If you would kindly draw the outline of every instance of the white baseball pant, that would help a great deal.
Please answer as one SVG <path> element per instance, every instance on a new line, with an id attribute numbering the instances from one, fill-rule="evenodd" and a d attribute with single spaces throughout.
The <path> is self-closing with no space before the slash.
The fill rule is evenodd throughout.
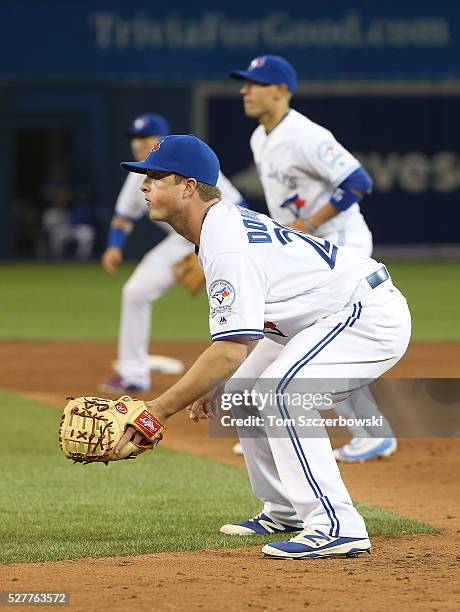
<path id="1" fill-rule="evenodd" d="M 148 354 L 151 330 L 151 320 L 153 303 L 163 295 L 176 282 L 172 270 L 173 264 L 181 258 L 194 251 L 194 246 L 176 232 L 172 232 L 144 256 L 124 286 L 122 292 L 121 314 L 118 345 L 117 371 L 125 383 L 138 385 L 146 389 L 150 389 L 150 372 Z"/>
<path id="2" fill-rule="evenodd" d="M 350 391 L 351 379 L 375 379 L 393 366 L 404 354 L 410 338 L 411 322 L 406 300 L 389 280 L 375 288 L 358 297 L 362 305 L 359 318 L 352 316 L 354 311 L 351 304 L 339 312 L 317 321 L 314 325 L 300 332 L 284 346 L 274 347 L 274 343 L 266 339 L 261 341 L 227 384 L 226 391 L 242 390 L 241 385 L 248 385 L 248 379 L 256 380 L 255 391 L 265 393 L 275 385 L 285 399 L 271 403 L 271 408 L 278 416 L 296 418 L 305 410 L 289 402 L 294 382 L 303 379 L 333 379 L 336 393 Z M 275 429 L 265 426 L 238 429 L 253 492 L 263 502 L 265 515 L 282 523 L 319 529 L 331 535 L 352 536 L 365 536 L 366 530 L 363 519 L 354 507 L 339 472 L 326 431 L 319 436 L 317 427 L 313 437 L 305 430 L 287 425 Z M 308 417 L 320 416 L 319 412 L 309 410 Z"/>
<path id="3" fill-rule="evenodd" d="M 369 387 L 365 387 L 351 397 L 335 405 L 335 410 L 339 416 L 346 418 L 350 424 L 348 428 L 352 434 L 352 438 L 384 438 L 395 437 L 390 424 L 381 412 Z M 370 257 L 373 249 L 372 235 L 366 223 L 361 215 L 354 215 L 350 223 L 343 229 L 329 232 L 321 236 L 340 246 L 345 246 L 365 256 Z M 366 427 L 358 424 L 365 418 L 370 416 L 379 418 L 383 425 L 377 429 L 370 425 Z"/>

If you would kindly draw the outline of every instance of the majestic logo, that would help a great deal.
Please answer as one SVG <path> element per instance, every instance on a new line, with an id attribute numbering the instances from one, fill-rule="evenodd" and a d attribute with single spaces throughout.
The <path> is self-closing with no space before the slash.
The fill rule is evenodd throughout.
<path id="1" fill-rule="evenodd" d="M 211 316 L 213 317 L 217 314 L 223 315 L 222 314 L 230 311 L 236 296 L 235 291 L 231 283 L 220 278 L 212 283 L 209 290 L 209 299 L 211 310 Z"/>
<path id="2" fill-rule="evenodd" d="M 260 67 L 264 66 L 266 61 L 265 57 L 261 56 L 263 57 L 258 57 L 252 60 L 248 68 L 249 71 L 260 68 Z"/>
<path id="3" fill-rule="evenodd" d="M 265 321 L 264 324 L 264 334 L 268 334 L 275 335 L 282 337 L 288 337 L 282 331 L 278 329 L 277 325 L 278 324 L 271 321 Z"/>
<path id="4" fill-rule="evenodd" d="M 164 139 L 162 139 L 154 144 L 150 152 L 156 152 L 160 149 L 161 145 L 164 141 Z"/>
<path id="5" fill-rule="evenodd" d="M 115 406 L 116 410 L 120 413 L 122 414 L 126 414 L 128 411 L 127 407 L 126 406 L 123 402 L 118 402 Z"/>
<path id="6" fill-rule="evenodd" d="M 160 429 L 160 425 L 153 415 L 146 410 L 144 410 L 134 421 L 139 427 L 146 435 L 149 439 Z"/>
<path id="7" fill-rule="evenodd" d="M 223 316 L 222 315 L 219 321 L 219 325 L 222 325 L 227 323 L 227 319 Z"/>
<path id="8" fill-rule="evenodd" d="M 281 204 L 281 208 L 287 209 L 294 214 L 297 220 L 300 216 L 300 210 L 306 206 L 306 200 L 299 197 L 298 193 L 289 198 L 288 198 Z"/>

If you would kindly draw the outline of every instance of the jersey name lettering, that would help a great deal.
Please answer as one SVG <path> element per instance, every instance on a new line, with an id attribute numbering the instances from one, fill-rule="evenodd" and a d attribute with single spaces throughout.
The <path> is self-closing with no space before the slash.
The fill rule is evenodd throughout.
<path id="1" fill-rule="evenodd" d="M 247 231 L 247 236 L 249 243 L 271 243 L 272 239 L 267 230 L 267 226 L 258 220 L 257 214 L 253 211 L 237 206 L 238 209 L 243 218 L 243 225 L 248 229 L 257 231 Z"/>

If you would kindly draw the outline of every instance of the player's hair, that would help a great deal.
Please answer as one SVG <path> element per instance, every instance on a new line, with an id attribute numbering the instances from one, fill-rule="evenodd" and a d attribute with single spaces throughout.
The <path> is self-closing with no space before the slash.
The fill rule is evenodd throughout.
<path id="1" fill-rule="evenodd" d="M 199 195 L 201 199 L 205 202 L 209 201 L 215 198 L 221 199 L 221 190 L 216 186 L 211 185 L 201 182 L 197 181 L 197 190 Z M 179 184 L 185 177 L 178 174 L 174 174 L 175 184 Z"/>
<path id="2" fill-rule="evenodd" d="M 197 189 L 201 199 L 205 202 L 209 201 L 212 199 L 217 198 L 221 199 L 221 191 L 219 187 L 200 182 L 197 182 Z"/>

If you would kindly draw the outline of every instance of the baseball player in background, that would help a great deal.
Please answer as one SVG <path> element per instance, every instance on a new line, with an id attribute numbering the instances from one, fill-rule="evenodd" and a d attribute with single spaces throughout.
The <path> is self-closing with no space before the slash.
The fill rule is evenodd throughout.
<path id="1" fill-rule="evenodd" d="M 151 331 L 152 306 L 179 278 L 191 293 L 196 293 L 204 284 L 204 278 L 195 256 L 193 245 L 183 237 L 177 234 L 167 223 L 157 223 L 168 234 L 159 244 L 146 253 L 124 286 L 122 292 L 121 314 L 116 367 L 118 375 L 101 385 L 101 390 L 109 393 L 144 392 L 150 389 L 150 372 L 152 368 L 152 357 L 148 353 Z M 124 182 L 116 203 L 115 212 L 111 221 L 107 247 L 101 258 L 103 269 L 110 274 L 114 274 L 123 259 L 123 247 L 137 220 L 148 212 L 140 187 L 142 177 L 131 172 Z M 137 161 L 145 159 L 152 147 L 171 131 L 165 117 L 150 113 L 138 116 L 128 130 L 133 155 Z M 158 356 L 153 359 L 153 371 L 169 374 L 180 373 L 180 363 L 170 358 Z M 218 185 L 227 200 L 237 204 L 243 203 L 243 197 L 221 172 Z"/>
<path id="2" fill-rule="evenodd" d="M 166 136 L 143 162 L 123 162 L 125 169 L 145 175 L 142 187 L 152 220 L 165 221 L 197 247 L 199 260 L 204 272 L 210 307 L 209 323 L 212 343 L 177 383 L 148 405 L 161 423 L 189 405 L 192 420 L 210 417 L 219 381 L 229 381 L 226 388 L 237 389 L 241 380 L 252 379 L 256 391 L 255 404 L 269 390 L 271 399 L 259 413 L 264 421 L 248 428 L 250 438 L 241 437 L 253 491 L 263 503 L 263 512 L 253 519 L 222 526 L 221 533 L 245 535 L 302 532 L 288 540 L 264 545 L 263 555 L 278 558 L 301 558 L 331 556 L 355 556 L 371 549 L 364 520 L 354 507 L 337 466 L 327 434 L 320 422 L 313 430 L 304 427 L 302 417 L 319 418 L 318 410 L 301 406 L 293 398 L 315 379 L 333 394 L 350 394 L 361 379 L 375 379 L 393 366 L 405 352 L 409 341 L 411 324 L 406 300 L 392 283 L 385 266 L 368 257 L 274 221 L 268 217 L 221 200 L 218 187 L 219 163 L 215 153 L 197 137 L 190 136 Z M 274 356 L 265 353 L 264 330 L 268 321 L 280 332 L 275 338 L 281 350 Z M 118 452 L 137 432 L 130 425 L 114 451 Z M 269 417 L 277 417 L 274 427 Z M 247 406 L 247 415 L 255 407 Z"/>
<path id="3" fill-rule="evenodd" d="M 370 256 L 372 251 L 372 235 L 361 213 L 359 204 L 372 189 L 372 180 L 356 158 L 336 140 L 331 132 L 290 107 L 290 102 L 297 85 L 297 75 L 291 64 L 280 56 L 267 55 L 254 58 L 246 70 L 232 71 L 229 77 L 244 81 L 241 90 L 245 114 L 259 121 L 259 125 L 252 134 L 250 144 L 270 215 L 276 220 L 314 236 L 324 238 L 340 246 L 346 246 L 361 255 Z M 369 389 L 365 388 L 335 407 L 338 414 L 356 423 L 351 427 L 352 441 L 334 452 L 337 459 L 350 462 L 391 455 L 396 449 L 397 443 L 389 423 L 381 413 Z M 382 427 L 362 427 L 357 420 L 373 415 L 381 419 Z M 281 348 L 266 338 L 265 349 L 275 354 Z M 241 447 L 237 445 L 234 452 L 239 452 Z M 271 338 L 277 333 L 274 329 Z"/>

